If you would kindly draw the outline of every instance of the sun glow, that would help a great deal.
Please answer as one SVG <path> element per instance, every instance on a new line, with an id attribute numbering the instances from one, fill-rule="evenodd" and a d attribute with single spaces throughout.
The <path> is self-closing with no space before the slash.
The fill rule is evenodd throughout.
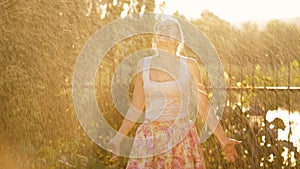
<path id="1" fill-rule="evenodd" d="M 164 13 L 170 15 L 177 11 L 181 14 L 190 19 L 200 18 L 202 11 L 206 10 L 210 11 L 215 14 L 221 18 L 233 23 L 238 22 L 243 22 L 249 20 L 263 20 L 278 19 L 292 17 L 300 17 L 300 12 L 298 2 L 297 0 L 262 0 L 247 0 L 243 1 L 239 0 L 227 0 L 223 1 L 217 0 L 184 0 L 186 1 L 178 0 L 156 0 L 156 7 L 155 12 L 160 12 L 159 4 L 165 1 L 165 6 Z"/>

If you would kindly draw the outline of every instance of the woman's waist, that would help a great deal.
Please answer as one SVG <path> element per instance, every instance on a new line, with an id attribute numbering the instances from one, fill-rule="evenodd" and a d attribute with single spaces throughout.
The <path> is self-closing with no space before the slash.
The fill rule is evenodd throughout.
<path id="1" fill-rule="evenodd" d="M 179 119 L 183 118 L 187 118 L 188 117 L 188 113 L 187 109 L 178 108 L 176 109 L 170 109 L 166 108 L 164 109 L 156 109 L 146 110 L 145 114 L 145 118 L 146 120 L 155 121 L 167 121 Z"/>
<path id="2" fill-rule="evenodd" d="M 142 126 L 150 128 L 153 132 L 164 131 L 165 131 L 168 133 L 174 133 L 172 132 L 178 133 L 182 133 L 180 134 L 187 133 L 191 128 L 195 127 L 194 125 L 194 121 L 193 121 L 188 117 L 184 117 L 186 118 L 180 118 L 175 120 L 157 121 L 158 120 L 153 121 L 149 120 L 146 119 Z"/>
<path id="3" fill-rule="evenodd" d="M 191 120 L 189 115 L 178 115 L 174 117 L 168 116 L 164 116 L 157 118 L 153 118 L 145 116 L 144 123 L 160 123 L 165 122 L 169 124 L 174 124 L 176 123 L 185 124 L 190 121 L 193 121 Z"/>

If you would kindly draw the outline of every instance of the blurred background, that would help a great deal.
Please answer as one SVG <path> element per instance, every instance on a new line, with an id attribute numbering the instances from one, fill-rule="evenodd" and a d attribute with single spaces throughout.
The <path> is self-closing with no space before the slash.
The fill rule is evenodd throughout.
<path id="1" fill-rule="evenodd" d="M 204 33 L 214 46 L 224 67 L 227 89 L 227 101 L 221 122 L 230 137 L 244 141 L 237 147 L 239 158 L 233 165 L 225 160 L 219 144 L 213 135 L 203 144 L 207 168 L 211 169 L 220 168 L 300 168 L 300 103 L 300 12 L 296 8 L 297 1 L 242 1 L 230 0 L 222 2 L 216 1 L 181 1 L 159 0 L 155 1 L 135 0 L 72 0 L 45 1 L 35 0 L 0 0 L 0 134 L 0 169 L 67 168 L 124 168 L 128 159 L 120 156 L 115 163 L 109 163 L 112 154 L 101 148 L 87 136 L 77 120 L 72 98 L 72 77 L 76 61 L 81 50 L 90 37 L 105 24 L 133 13 L 154 12 L 168 14 L 187 19 Z M 116 69 L 123 59 L 142 49 L 150 48 L 152 35 L 147 35 L 131 37 L 115 45 L 106 55 L 98 69 L 95 88 L 98 102 L 107 121 L 116 129 L 120 126 L 122 119 L 113 104 L 111 96 L 111 80 Z M 182 52 L 189 57 L 196 57 L 189 48 L 185 47 Z M 203 72 L 205 84 L 209 90 L 209 80 L 204 69 Z M 201 122 L 197 121 L 197 125 L 201 127 Z M 134 136 L 134 129 L 129 135 Z"/>

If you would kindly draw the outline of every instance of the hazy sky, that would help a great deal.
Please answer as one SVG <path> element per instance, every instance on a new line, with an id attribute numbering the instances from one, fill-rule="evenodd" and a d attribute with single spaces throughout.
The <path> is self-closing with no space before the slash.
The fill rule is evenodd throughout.
<path id="1" fill-rule="evenodd" d="M 266 20 L 280 18 L 293 17 L 300 16 L 300 0 L 221 0 L 165 0 L 166 3 L 165 14 L 173 14 L 177 10 L 188 18 L 198 18 L 203 10 L 208 10 L 212 12 L 221 18 L 227 21 L 232 22 L 238 22 L 250 20 Z M 163 0 L 156 0 L 157 4 Z M 158 6 L 155 12 L 159 11 Z"/>

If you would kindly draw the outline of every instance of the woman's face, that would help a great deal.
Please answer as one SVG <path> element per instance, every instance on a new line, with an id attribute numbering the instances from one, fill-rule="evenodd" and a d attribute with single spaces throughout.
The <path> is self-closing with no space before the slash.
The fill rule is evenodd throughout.
<path id="1" fill-rule="evenodd" d="M 168 21 L 163 21 L 157 24 L 155 30 L 154 43 L 156 43 L 157 47 L 161 47 L 166 48 L 166 47 L 171 48 L 177 48 L 179 41 L 178 43 L 178 39 L 181 39 L 181 36 L 179 26 L 174 21 L 166 20 Z M 160 35 L 160 34 L 164 34 L 165 35 Z"/>

